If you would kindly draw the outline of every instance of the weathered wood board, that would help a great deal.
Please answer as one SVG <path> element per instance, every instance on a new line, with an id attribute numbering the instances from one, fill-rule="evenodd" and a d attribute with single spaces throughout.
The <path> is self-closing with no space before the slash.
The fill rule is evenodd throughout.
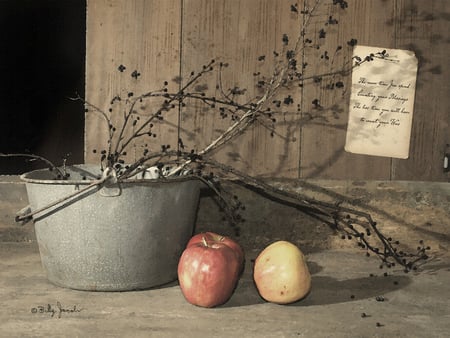
<path id="1" fill-rule="evenodd" d="M 179 73 L 180 64 L 181 2 L 176 0 L 155 1 L 141 0 L 126 1 L 120 0 L 92 0 L 88 2 L 87 13 L 86 84 L 86 101 L 102 110 L 106 115 L 116 117 L 112 121 L 118 135 L 123 119 L 122 111 L 126 111 L 131 106 L 125 103 L 131 92 L 134 96 L 162 88 L 164 81 L 169 82 L 169 88 L 177 88 L 177 85 L 169 80 Z M 99 153 L 107 147 L 109 128 L 102 115 L 89 107 L 86 116 L 85 145 L 85 162 L 99 162 Z M 173 127 L 178 121 L 178 113 L 173 111 L 165 117 L 167 122 L 164 126 L 155 126 L 152 132 L 158 135 L 164 134 L 165 143 L 177 143 L 177 128 Z M 158 151 L 162 145 L 151 138 L 144 137 L 127 149 L 127 157 L 131 160 L 142 156 L 146 143 L 150 143 L 149 148 Z M 160 102 L 146 101 L 135 106 L 137 116 L 142 120 L 160 106 Z M 116 100 L 111 104 L 112 98 L 121 96 L 121 101 Z M 133 71 L 137 71 L 138 76 L 133 76 Z M 110 113 L 111 108 L 115 113 Z"/>
<path id="2" fill-rule="evenodd" d="M 415 113 L 413 121 L 412 136 L 410 148 L 410 158 L 406 160 L 393 160 L 392 169 L 392 175 L 394 179 L 399 180 L 448 181 L 450 175 L 443 173 L 443 160 L 444 152 L 449 152 L 448 144 L 450 144 L 450 58 L 449 54 L 450 40 L 448 33 L 450 29 L 450 2 L 445 0 L 423 1 L 415 1 L 397 0 L 394 16 L 388 22 L 395 31 L 395 44 L 397 48 L 414 50 L 419 63 L 415 104 Z"/>
<path id="3" fill-rule="evenodd" d="M 446 181 L 450 176 L 442 170 L 444 153 L 450 140 L 449 124 L 450 116 L 448 38 L 450 10 L 450 2 L 445 0 L 350 0 L 338 2 L 323 0 L 311 20 L 304 37 L 312 40 L 311 44 L 300 53 L 298 62 L 305 65 L 304 76 L 326 74 L 351 64 L 351 38 L 359 44 L 381 49 L 388 48 L 413 50 L 419 60 L 416 96 L 409 158 L 405 160 L 346 153 L 344 149 L 350 91 L 350 77 L 345 75 L 322 76 L 320 81 L 306 81 L 303 86 L 279 93 L 278 100 L 290 95 L 295 103 L 278 113 L 275 132 L 268 123 L 256 124 L 230 144 L 215 151 L 214 158 L 252 174 L 271 177 L 306 178 L 421 180 Z M 220 84 L 226 90 L 236 87 L 247 89 L 241 101 L 259 94 L 254 85 L 262 74 L 272 74 L 274 52 L 291 47 L 307 15 L 300 13 L 314 6 L 315 1 L 261 0 L 88 0 L 87 16 L 86 100 L 108 113 L 111 98 L 119 94 L 125 97 L 130 90 L 135 94 L 160 88 L 164 81 L 169 81 L 169 89 L 175 90 L 189 79 L 189 73 L 198 71 L 213 59 L 230 65 L 221 72 Z M 161 144 L 176 146 L 179 136 L 187 149 L 200 150 L 230 125 L 230 120 L 221 118 L 203 107 L 189 105 L 166 115 L 164 124 L 155 127 L 157 138 L 144 139 L 134 143 L 129 159 L 138 158 L 148 142 L 152 150 L 158 150 Z M 92 151 L 103 149 L 109 128 L 101 116 L 90 111 L 86 115 L 85 159 L 88 163 L 98 161 L 98 154 Z M 220 77 L 216 71 L 203 78 L 202 89 L 213 95 L 221 95 L 216 88 Z M 137 82 L 129 75 L 136 69 L 141 74 Z M 123 73 L 117 70 L 121 64 L 127 67 Z M 149 101 L 146 112 L 140 107 L 142 116 L 148 115 Z M 285 45 L 283 34 L 289 37 L 289 45 Z M 295 4 L 298 14 L 291 8 Z M 347 2 L 348 8 L 340 8 Z"/>
<path id="4" fill-rule="evenodd" d="M 221 72 L 221 86 L 227 91 L 235 87 L 246 88 L 245 94 L 237 98 L 238 102 L 244 103 L 259 94 L 254 84 L 265 75 L 272 75 L 274 52 L 282 49 L 282 40 L 283 34 L 294 37 L 298 35 L 300 20 L 295 16 L 291 16 L 285 2 L 270 0 L 254 1 L 186 0 L 183 7 L 182 72 L 187 75 L 191 70 L 201 69 L 201 64 L 213 59 L 230 65 Z M 300 125 L 297 123 L 300 117 L 287 110 L 277 116 L 278 120 L 276 130 L 271 136 L 272 131 L 267 125 L 256 124 L 229 144 L 215 151 L 215 158 L 249 173 L 267 176 L 298 177 Z M 197 150 L 201 149 L 217 137 L 233 123 L 229 118 L 222 119 L 208 111 L 194 111 L 186 109 L 182 113 L 182 122 L 183 130 L 194 131 L 196 137 L 192 140 L 186 137 L 187 143 Z M 208 85 L 217 97 L 222 96 L 216 88 L 217 74 Z M 289 92 L 299 102 L 301 92 L 299 88 L 295 88 Z M 280 96 L 287 92 L 281 91 Z"/>

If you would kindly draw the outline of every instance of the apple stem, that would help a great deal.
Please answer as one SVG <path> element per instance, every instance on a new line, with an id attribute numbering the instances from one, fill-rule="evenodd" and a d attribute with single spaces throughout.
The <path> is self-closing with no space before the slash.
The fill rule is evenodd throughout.
<path id="1" fill-rule="evenodd" d="M 208 244 L 205 237 L 203 235 L 202 237 L 202 241 L 204 245 L 204 246 L 208 246 Z"/>

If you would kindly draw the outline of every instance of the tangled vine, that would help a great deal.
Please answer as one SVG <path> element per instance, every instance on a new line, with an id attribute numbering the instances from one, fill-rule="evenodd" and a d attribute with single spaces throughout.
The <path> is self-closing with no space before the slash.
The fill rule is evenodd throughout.
<path id="1" fill-rule="evenodd" d="M 282 35 L 282 50 L 273 52 L 273 65 L 271 74 L 254 73 L 257 96 L 248 99 L 246 88 L 234 87 L 226 88 L 221 76 L 230 67 L 228 63 L 212 60 L 203 65 L 199 71 L 193 71 L 184 78 L 177 77 L 173 80 L 179 84 L 179 89 L 173 92 L 169 91 L 169 81 L 162 83 L 159 89 L 137 95 L 132 91 L 112 97 L 107 111 L 79 96 L 71 99 L 83 102 L 87 111 L 100 114 L 108 125 L 108 139 L 106 148 L 92 151 L 100 155 L 101 175 L 78 194 L 112 180 L 116 183 L 131 180 L 152 178 L 165 179 L 175 176 L 188 175 L 199 179 L 215 192 L 218 201 L 232 224 L 239 224 L 241 203 L 220 185 L 220 179 L 234 178 L 231 182 L 251 188 L 293 205 L 326 223 L 344 238 L 355 239 L 359 247 L 365 250 L 366 255 L 376 255 L 381 259 L 381 266 L 392 267 L 399 264 L 406 272 L 416 268 L 418 263 L 427 259 L 429 247 L 421 243 L 416 252 L 405 252 L 398 249 L 398 242 L 383 234 L 370 214 L 352 207 L 347 207 L 338 202 L 330 203 L 312 199 L 297 193 L 287 192 L 250 175 L 215 160 L 213 155 L 225 145 L 235 140 L 251 126 L 257 124 L 269 129 L 272 137 L 276 134 L 277 116 L 289 109 L 293 109 L 296 98 L 289 94 L 281 94 L 291 89 L 304 86 L 309 83 L 322 83 L 326 89 L 342 89 L 344 85 L 342 79 L 350 74 L 355 67 L 360 67 L 378 57 L 389 61 L 389 55 L 384 51 L 375 51 L 369 55 L 352 57 L 339 67 L 323 74 L 305 75 L 305 69 L 310 66 L 300 58 L 306 50 L 312 48 L 321 49 L 318 40 L 326 39 L 327 27 L 338 24 L 337 20 L 329 15 L 322 29 L 313 37 L 308 31 L 310 21 L 322 0 L 314 0 L 310 7 L 306 1 L 300 9 L 297 3 L 289 6 L 292 14 L 302 18 L 297 37 L 293 39 L 286 34 Z M 200 150 L 189 150 L 180 136 L 176 145 L 160 143 L 156 150 L 145 144 L 139 157 L 132 163 L 126 162 L 127 150 L 138 139 L 158 140 L 154 128 L 156 124 L 164 123 L 167 112 L 194 109 L 200 106 L 221 119 L 229 120 L 229 127 Z M 350 39 L 345 46 L 338 46 L 334 52 L 324 51 L 319 58 L 329 60 L 358 44 L 356 39 Z M 203 82 L 204 78 L 213 74 L 219 81 L 212 91 Z M 51 168 L 55 173 L 55 179 L 68 179 L 66 171 L 51 164 Z M 344 11 L 348 6 L 346 1 L 333 0 L 332 4 Z M 318 112 L 323 108 L 318 98 L 311 103 Z M 3 156 L 27 156 L 43 160 L 39 156 L 23 154 L 3 154 Z M 305 112 L 305 123 L 319 117 Z M 130 75 L 135 81 L 139 80 L 140 73 L 135 69 Z M 119 64 L 118 71 L 122 74 L 127 74 L 127 66 Z M 120 127 L 113 124 L 113 114 L 121 121 Z M 145 103 L 150 101 L 155 109 L 149 112 Z M 268 56 L 262 55 L 254 62 L 264 62 Z M 297 104 L 296 113 L 302 115 L 301 107 Z"/>

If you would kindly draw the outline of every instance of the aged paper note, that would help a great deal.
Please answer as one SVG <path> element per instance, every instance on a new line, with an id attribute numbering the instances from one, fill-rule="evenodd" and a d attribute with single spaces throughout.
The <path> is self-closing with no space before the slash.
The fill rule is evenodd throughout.
<path id="1" fill-rule="evenodd" d="M 353 54 L 364 59 L 367 56 L 373 54 L 372 61 L 364 63 L 353 69 L 352 82 L 345 150 L 352 153 L 407 159 L 409 155 L 409 150 L 416 84 L 417 66 L 417 59 L 412 51 L 393 49 L 383 49 L 365 46 L 356 46 Z"/>

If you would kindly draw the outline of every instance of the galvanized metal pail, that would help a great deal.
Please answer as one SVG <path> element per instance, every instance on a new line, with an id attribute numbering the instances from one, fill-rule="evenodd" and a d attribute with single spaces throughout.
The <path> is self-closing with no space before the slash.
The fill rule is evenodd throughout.
<path id="1" fill-rule="evenodd" d="M 177 278 L 177 266 L 179 258 L 193 232 L 199 198 L 200 182 L 193 177 L 179 177 L 169 179 L 125 181 L 111 187 L 97 186 L 33 216 L 42 264 L 50 281 L 57 285 L 80 290 L 121 291 L 150 288 L 170 282 Z M 31 210 L 37 210 L 57 200 L 81 190 L 101 174 L 100 167 L 87 165 L 68 166 L 67 171 L 70 176 L 68 180 L 55 180 L 49 170 L 38 170 L 23 174 L 20 178 L 25 182 Z"/>

